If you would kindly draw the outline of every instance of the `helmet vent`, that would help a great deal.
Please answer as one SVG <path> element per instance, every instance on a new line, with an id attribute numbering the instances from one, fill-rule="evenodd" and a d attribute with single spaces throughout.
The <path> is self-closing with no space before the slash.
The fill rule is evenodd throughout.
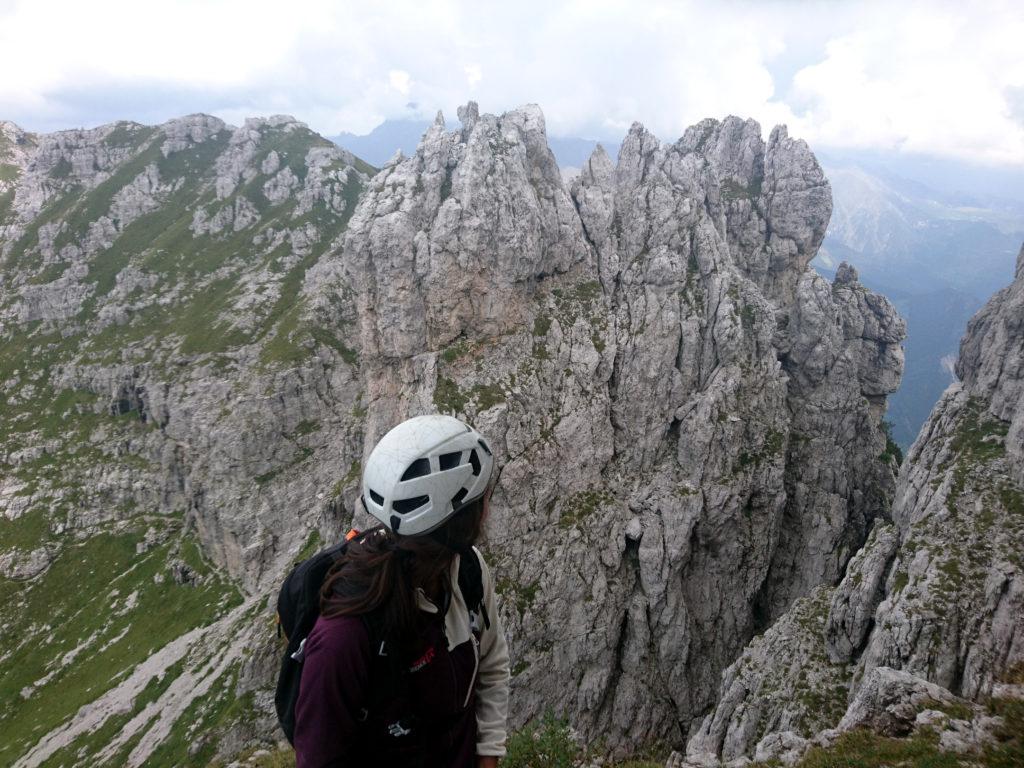
<path id="1" fill-rule="evenodd" d="M 479 476 L 481 469 L 481 464 L 479 458 L 475 449 L 471 450 L 469 459 L 472 467 L 472 474 L 475 476 Z"/>
<path id="2" fill-rule="evenodd" d="M 487 454 L 488 456 L 492 455 L 492 451 L 484 440 L 481 438 L 477 441 L 479 444 Z"/>
<path id="3" fill-rule="evenodd" d="M 369 491 L 371 499 L 377 504 L 382 506 L 384 502 L 383 497 L 378 493 L 371 489 Z"/>
<path id="4" fill-rule="evenodd" d="M 454 495 L 452 499 L 452 503 L 453 509 L 457 507 L 460 502 L 464 499 L 468 492 L 466 488 L 460 488 L 460 490 Z"/>
<path id="5" fill-rule="evenodd" d="M 430 464 L 427 458 L 421 457 L 412 462 L 402 475 L 401 480 L 405 481 L 430 474 Z"/>
<path id="6" fill-rule="evenodd" d="M 392 508 L 400 514 L 406 514 L 415 510 L 429 502 L 429 497 L 425 495 L 410 498 L 397 500 L 392 503 Z"/>
<path id="7" fill-rule="evenodd" d="M 439 456 L 439 470 L 446 470 L 451 469 L 459 465 L 462 453 L 462 451 L 443 454 Z"/>

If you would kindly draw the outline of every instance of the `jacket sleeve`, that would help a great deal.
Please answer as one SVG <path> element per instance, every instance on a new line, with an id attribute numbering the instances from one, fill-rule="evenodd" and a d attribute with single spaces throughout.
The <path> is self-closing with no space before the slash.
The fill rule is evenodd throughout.
<path id="1" fill-rule="evenodd" d="M 351 765 L 358 742 L 357 731 L 361 712 L 368 697 L 368 683 L 371 654 L 367 632 L 361 620 L 355 616 L 318 620 L 305 643 L 298 698 L 296 704 L 294 742 L 297 768 L 340 768 Z"/>
<path id="2" fill-rule="evenodd" d="M 491 627 L 483 629 L 480 644 L 480 663 L 476 688 L 477 756 L 504 756 L 506 752 L 507 722 L 510 676 L 509 653 L 502 622 L 495 597 L 493 581 L 486 563 L 478 550 L 474 547 L 481 564 L 485 606 Z"/>

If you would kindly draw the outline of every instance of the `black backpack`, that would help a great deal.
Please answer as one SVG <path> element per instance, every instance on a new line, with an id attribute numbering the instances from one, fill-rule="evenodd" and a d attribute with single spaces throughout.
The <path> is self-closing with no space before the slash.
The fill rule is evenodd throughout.
<path id="1" fill-rule="evenodd" d="M 360 533 L 353 530 L 340 542 L 295 565 L 282 584 L 277 601 L 278 633 L 284 633 L 287 644 L 282 656 L 275 696 L 275 705 L 280 725 L 290 744 L 294 743 L 295 713 L 301 675 L 304 642 L 320 614 L 320 592 L 327 574 L 333 564 L 344 555 L 350 541 L 360 539 L 381 529 L 377 527 Z M 471 614 L 471 626 L 474 612 L 481 617 L 487 628 L 490 624 L 483 601 L 482 569 L 478 558 L 472 549 L 468 549 L 460 555 L 458 585 Z M 385 699 L 399 694 L 399 688 L 405 680 L 404 670 L 395 670 L 392 664 L 388 667 L 393 674 L 384 675 L 386 679 L 374 687 L 375 698 Z M 362 616 L 370 638 L 371 647 L 383 649 L 382 631 L 378 615 L 372 613 Z"/>

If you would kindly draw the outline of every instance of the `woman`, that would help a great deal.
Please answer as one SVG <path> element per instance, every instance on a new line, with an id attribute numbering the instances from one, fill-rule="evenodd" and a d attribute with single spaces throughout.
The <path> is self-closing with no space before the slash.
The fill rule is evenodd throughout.
<path id="1" fill-rule="evenodd" d="M 306 641 L 296 714 L 295 741 L 297 768 L 392 766 L 432 768 L 492 768 L 505 753 L 509 665 L 508 653 L 489 571 L 473 544 L 478 537 L 488 505 L 493 460 L 487 442 L 472 428 L 451 416 L 429 415 L 412 418 L 389 430 L 370 454 L 362 479 L 362 504 L 382 524 L 351 540 L 345 556 L 331 568 L 321 594 L 321 615 Z M 459 583 L 460 568 L 470 569 L 469 557 L 478 560 L 484 595 L 479 606 L 467 605 Z"/>

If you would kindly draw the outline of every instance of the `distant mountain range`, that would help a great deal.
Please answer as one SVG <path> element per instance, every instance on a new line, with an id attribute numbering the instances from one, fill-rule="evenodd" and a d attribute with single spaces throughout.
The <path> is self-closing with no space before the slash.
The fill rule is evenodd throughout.
<path id="1" fill-rule="evenodd" d="M 414 153 L 421 137 L 431 124 L 427 121 L 409 120 L 387 120 L 364 136 L 345 132 L 329 138 L 373 165 L 380 166 L 387 162 L 399 148 L 406 157 Z M 599 142 L 595 140 L 572 137 L 549 137 L 548 142 L 561 168 L 580 168 L 587 160 Z M 613 161 L 618 157 L 619 141 L 601 142 Z"/>
<path id="2" fill-rule="evenodd" d="M 826 239 L 813 264 L 823 274 L 831 275 L 843 259 L 856 266 L 864 283 L 889 297 L 907 321 L 906 366 L 902 386 L 889 400 L 888 418 L 893 426 L 894 439 L 905 448 L 912 443 L 940 394 L 954 379 L 952 367 L 967 322 L 989 296 L 1013 280 L 1015 258 L 1024 239 L 1024 202 L 974 189 L 965 191 L 957 186 L 961 180 L 972 181 L 963 174 L 942 175 L 933 167 L 928 181 L 945 186 L 941 190 L 897 174 L 914 168 L 882 168 L 872 157 L 836 156 L 825 152 L 821 159 L 833 190 L 834 209 Z"/>
<path id="3" fill-rule="evenodd" d="M 943 390 L 953 381 L 952 363 L 968 320 L 995 291 L 1012 281 L 1014 260 L 1024 238 L 1024 171 L 977 167 L 953 161 L 906 157 L 892 153 L 819 151 L 814 147 L 832 185 L 834 210 L 823 247 L 812 264 L 829 278 L 843 259 L 856 266 L 864 283 L 891 298 L 908 322 L 905 375 L 901 387 L 889 400 L 888 420 L 892 423 L 894 439 L 907 450 Z M 430 121 L 388 120 L 366 135 L 342 133 L 332 140 L 377 167 L 387 162 L 399 148 L 406 155 L 412 154 Z M 599 142 L 575 137 L 549 137 L 549 144 L 564 174 L 570 175 L 582 166 Z M 601 142 L 614 160 L 619 150 L 617 141 Z"/>

